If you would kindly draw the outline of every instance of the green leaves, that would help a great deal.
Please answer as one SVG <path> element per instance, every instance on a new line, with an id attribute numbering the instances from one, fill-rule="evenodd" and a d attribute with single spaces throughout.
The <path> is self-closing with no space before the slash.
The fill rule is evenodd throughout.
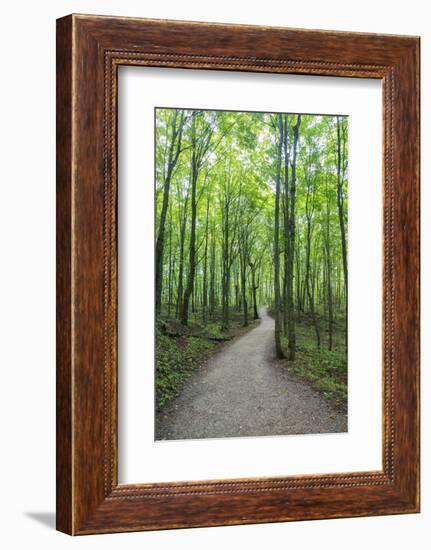
<path id="1" fill-rule="evenodd" d="M 206 354 L 215 346 L 214 342 L 201 338 L 196 338 L 192 336 L 174 337 L 170 337 L 157 330 L 156 337 L 156 398 L 158 407 L 162 407 L 164 403 L 177 394 L 182 384 L 192 373 L 195 368 L 201 364 L 204 359 Z"/>
<path id="2" fill-rule="evenodd" d="M 334 329 L 332 320 L 345 317 L 347 294 L 347 230 L 348 118 L 344 116 L 179 109 L 156 109 L 155 132 L 156 228 L 162 236 L 163 252 L 160 280 L 161 302 L 157 311 L 179 319 L 181 310 L 188 309 L 191 319 L 198 310 L 208 333 L 220 334 L 220 327 L 226 330 L 234 312 L 243 313 L 245 325 L 251 305 L 273 305 L 277 286 L 283 322 L 282 331 L 286 333 L 287 318 L 304 314 L 313 316 L 316 336 L 309 341 L 312 348 L 302 349 L 298 339 L 296 364 L 304 357 L 319 380 L 333 379 L 331 373 L 339 374 L 346 365 L 345 357 L 339 362 L 334 354 L 327 357 L 325 347 L 332 347 L 332 332 L 335 341 L 340 327 Z M 157 388 L 160 403 L 172 395 L 194 364 L 194 357 L 205 351 L 198 339 L 188 338 L 181 346 L 161 335 L 157 345 L 159 379 Z M 277 177 L 278 181 L 279 241 L 276 248 L 274 227 Z M 331 333 L 330 343 L 322 344 L 318 356 L 314 355 L 321 334 L 326 330 Z M 223 310 L 222 320 L 215 321 L 214 311 Z M 280 120 L 283 134 L 282 153 L 280 157 Z M 170 187 L 166 186 L 167 174 L 171 174 Z"/>

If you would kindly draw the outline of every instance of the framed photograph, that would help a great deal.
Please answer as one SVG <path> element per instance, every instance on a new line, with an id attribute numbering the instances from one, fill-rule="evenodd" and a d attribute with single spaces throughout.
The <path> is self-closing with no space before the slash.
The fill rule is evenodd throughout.
<path id="1" fill-rule="evenodd" d="M 71 535 L 114 532 L 419 512 L 419 37 L 77 15 L 57 20 L 57 529 Z"/>

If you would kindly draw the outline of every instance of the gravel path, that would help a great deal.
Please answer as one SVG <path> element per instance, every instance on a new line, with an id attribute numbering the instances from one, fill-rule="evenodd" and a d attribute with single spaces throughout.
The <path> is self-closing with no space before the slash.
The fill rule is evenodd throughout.
<path id="1" fill-rule="evenodd" d="M 307 383 L 289 373 L 285 363 L 277 362 L 274 357 L 274 321 L 263 308 L 260 312 L 261 320 L 259 326 L 227 345 L 215 355 L 187 381 L 180 395 L 170 401 L 156 416 L 156 439 L 191 439 L 315 433 L 347 432 L 347 416 L 333 409 L 329 403 Z"/>

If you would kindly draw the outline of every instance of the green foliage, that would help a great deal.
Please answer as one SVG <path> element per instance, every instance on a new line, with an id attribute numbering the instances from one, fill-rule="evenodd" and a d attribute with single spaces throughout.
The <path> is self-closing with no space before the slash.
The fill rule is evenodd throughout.
<path id="1" fill-rule="evenodd" d="M 192 138 L 194 134 L 198 144 L 205 138 L 207 129 L 211 128 L 211 137 L 207 151 L 202 159 L 197 183 L 196 238 L 197 245 L 195 285 L 200 306 L 209 292 L 209 269 L 220 269 L 224 253 L 228 250 L 231 278 L 240 271 L 240 251 L 246 247 L 246 256 L 259 261 L 258 276 L 259 280 L 258 301 L 262 304 L 270 304 L 273 300 L 273 285 L 274 195 L 277 160 L 277 115 L 265 113 L 183 110 L 185 123 L 182 134 L 181 154 L 175 167 L 169 192 L 169 208 L 165 226 L 165 252 L 163 258 L 163 303 L 178 301 L 180 266 L 183 265 L 183 291 L 189 262 L 191 200 L 190 177 L 193 153 Z M 325 299 L 325 239 L 329 238 L 333 286 L 338 302 L 342 303 L 345 292 L 342 270 L 342 250 L 339 222 L 337 175 L 337 119 L 344 137 L 341 182 L 344 222 L 347 226 L 347 117 L 302 115 L 298 149 L 295 214 L 296 234 L 295 253 L 296 257 L 294 278 L 300 278 L 299 285 L 303 287 L 306 257 L 307 224 L 310 225 L 310 242 L 313 284 L 317 308 Z M 167 170 L 174 109 L 156 109 L 156 229 L 159 225 L 164 183 Z M 288 115 L 288 147 L 292 149 L 293 131 L 296 115 Z M 215 305 L 221 305 L 220 288 L 222 278 L 218 275 L 215 282 L 218 286 Z M 250 270 L 247 264 L 246 269 L 248 301 L 251 303 Z M 282 254 L 285 238 L 282 219 L 280 224 L 280 249 Z M 229 286 L 229 303 L 234 303 L 235 282 Z M 212 246 L 215 251 L 214 263 L 211 267 L 209 256 Z M 288 178 L 293 169 L 288 166 Z M 247 242 L 243 238 L 244 234 L 248 234 Z"/>
<path id="2" fill-rule="evenodd" d="M 177 394 L 183 383 L 192 373 L 205 359 L 209 351 L 215 347 L 215 343 L 206 339 L 192 336 L 172 337 L 163 334 L 158 330 L 156 333 L 156 377 L 155 381 L 157 406 L 160 407 L 167 401 Z"/>
<path id="3" fill-rule="evenodd" d="M 343 321 L 338 321 L 334 334 L 336 344 L 333 350 L 329 350 L 325 347 L 326 341 L 323 342 L 324 346 L 316 348 L 313 326 L 310 322 L 306 323 L 297 323 L 297 349 L 295 362 L 289 364 L 288 368 L 297 375 L 313 383 L 316 388 L 324 394 L 327 399 L 342 410 L 347 412 L 347 358 L 344 338 Z M 285 339 L 284 344 L 288 345 Z"/>
<path id="4" fill-rule="evenodd" d="M 249 325 L 256 307 L 277 303 L 277 323 L 283 332 L 283 346 L 295 349 L 292 319 L 300 311 L 300 319 L 296 320 L 296 357 L 291 352 L 292 369 L 312 382 L 334 402 L 342 406 L 346 399 L 347 374 L 345 327 L 339 320 L 346 317 L 347 289 L 347 217 L 348 207 L 347 180 L 348 118 L 343 116 L 263 113 L 157 108 L 156 113 L 156 227 L 161 253 L 157 253 L 158 277 L 158 320 L 175 318 L 191 331 L 175 338 L 158 333 L 156 346 L 157 364 L 156 384 L 159 406 L 176 393 L 182 382 L 215 344 L 210 339 L 196 338 L 196 327 L 209 338 L 223 338 L 231 325 Z M 288 346 L 286 334 L 290 331 L 292 344 Z M 179 153 L 172 163 L 172 151 Z M 276 287 L 280 298 L 275 300 Z"/>
<path id="5" fill-rule="evenodd" d="M 163 308 L 162 313 L 166 320 L 162 323 L 166 332 L 162 332 L 160 323 L 156 329 L 156 360 L 155 379 L 157 408 L 160 408 L 180 391 L 184 383 L 191 375 L 198 368 L 230 338 L 244 331 L 242 327 L 242 316 L 238 313 L 233 313 L 231 317 L 231 326 L 228 333 L 221 331 L 220 326 L 220 310 L 216 311 L 216 318 L 206 324 L 197 321 L 202 317 L 202 310 L 196 311 L 192 317 L 192 323 L 186 329 L 173 319 L 166 319 L 166 308 Z M 249 329 L 253 328 L 253 323 L 251 323 Z"/>

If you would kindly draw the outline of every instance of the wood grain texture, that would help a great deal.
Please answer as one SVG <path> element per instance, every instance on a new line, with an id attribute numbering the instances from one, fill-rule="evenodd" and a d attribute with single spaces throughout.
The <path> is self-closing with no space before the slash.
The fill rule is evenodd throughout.
<path id="1" fill-rule="evenodd" d="M 56 456 L 57 469 L 56 484 L 56 517 L 57 529 L 67 532 L 72 532 L 72 472 L 73 468 L 72 453 L 72 350 L 71 346 L 72 332 L 71 318 L 72 310 L 71 266 L 72 256 L 71 246 L 72 220 L 71 185 L 72 155 L 71 108 L 72 102 L 72 42 L 71 27 L 67 20 L 59 20 L 57 30 L 57 85 L 56 89 L 57 113 L 56 145 L 57 149 L 56 176 L 57 183 L 56 200 L 56 259 L 57 263 L 56 298 L 56 340 L 57 344 L 56 411 L 56 435 L 57 439 Z"/>
<path id="2" fill-rule="evenodd" d="M 419 65 L 419 38 L 262 27 L 71 15 L 58 21 L 57 58 L 57 347 L 57 529 L 73 534 L 280 521 L 415 512 L 419 510 Z M 289 477 L 118 486 L 117 467 L 117 126 L 117 67 L 123 64 L 147 66 L 378 78 L 383 82 L 384 122 L 384 195 L 383 338 L 383 471 Z"/>

